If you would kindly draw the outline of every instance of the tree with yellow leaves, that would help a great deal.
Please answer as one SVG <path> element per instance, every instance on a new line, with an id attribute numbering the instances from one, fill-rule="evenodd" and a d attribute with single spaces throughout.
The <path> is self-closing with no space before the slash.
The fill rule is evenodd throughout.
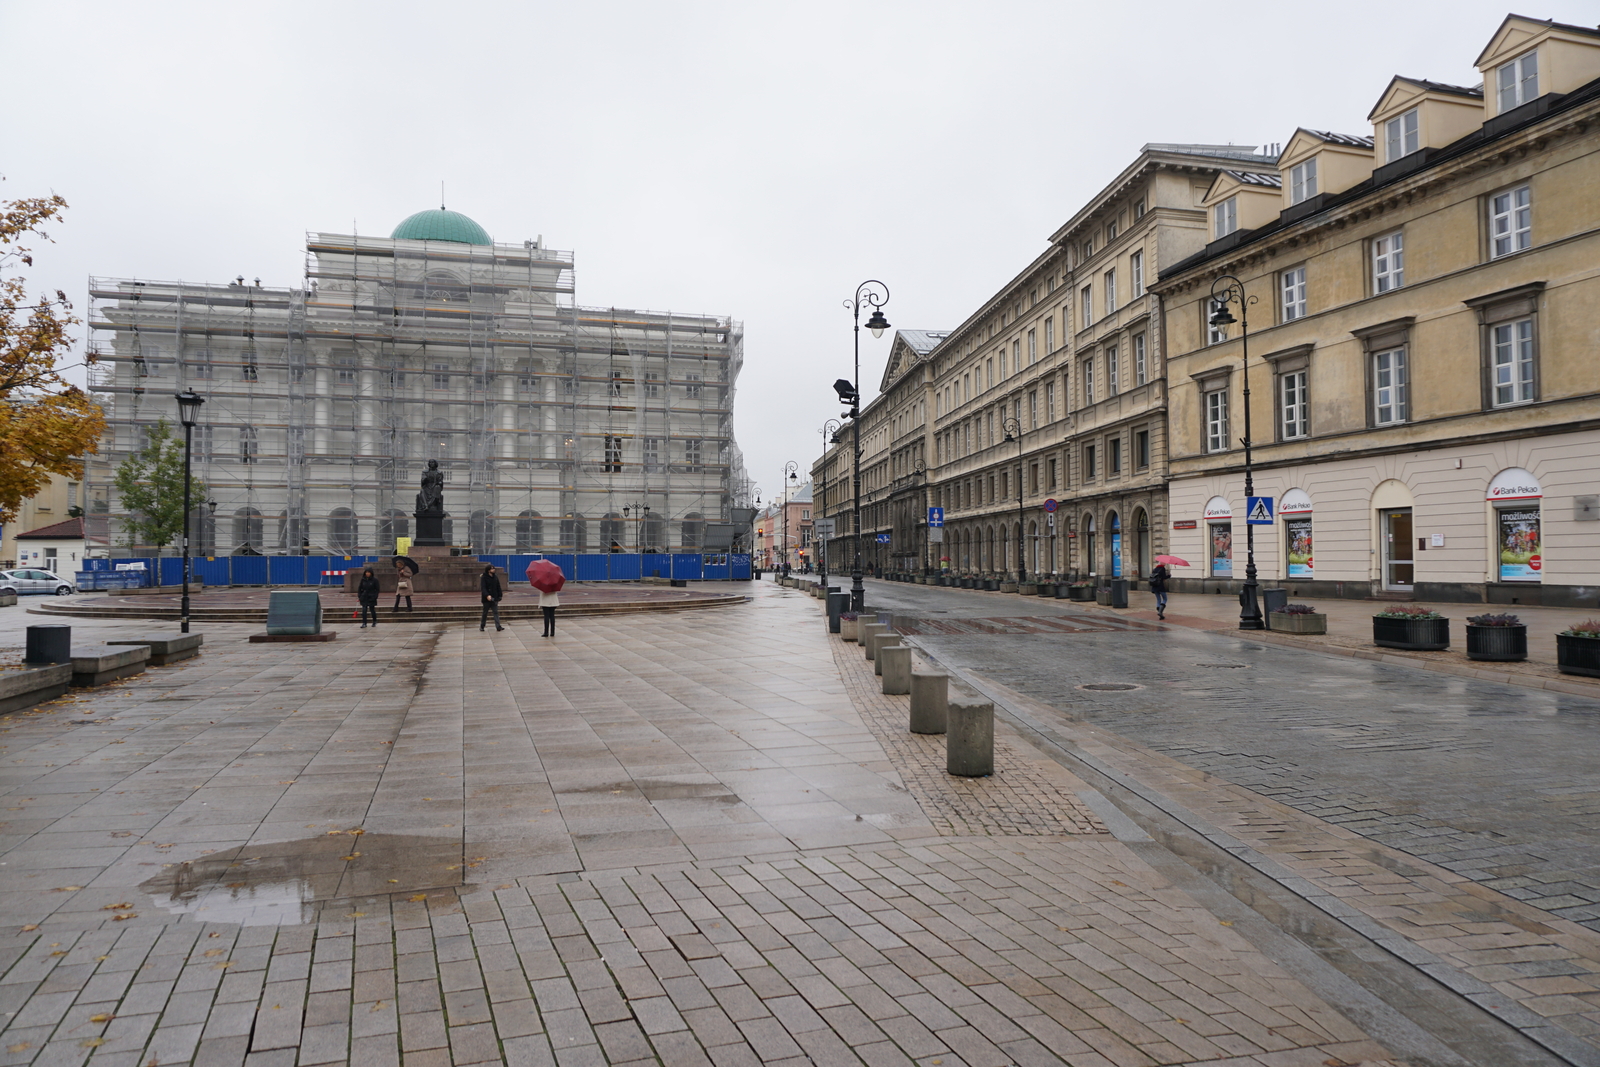
<path id="1" fill-rule="evenodd" d="M 5 273 L 18 265 L 32 266 L 31 250 L 18 243 L 30 234 L 42 240 L 51 240 L 41 227 L 60 217 L 67 204 L 60 195 L 0 202 L 0 523 L 14 521 L 22 502 L 44 490 L 53 474 L 82 479 L 84 455 L 95 452 L 106 423 L 101 409 L 82 389 L 63 378 L 58 363 L 74 343 L 67 330 L 80 323 L 64 293 L 58 290 L 53 300 L 46 296 L 29 297 L 24 277 Z"/>

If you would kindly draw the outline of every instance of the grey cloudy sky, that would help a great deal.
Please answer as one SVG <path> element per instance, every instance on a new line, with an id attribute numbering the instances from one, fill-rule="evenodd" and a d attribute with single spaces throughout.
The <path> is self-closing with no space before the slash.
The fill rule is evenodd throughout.
<path id="1" fill-rule="evenodd" d="M 505 242 L 543 235 L 551 247 L 575 250 L 580 303 L 735 315 L 746 324 L 746 361 L 736 403 L 736 430 L 757 485 L 775 487 L 786 459 L 808 466 L 821 449 L 820 424 L 839 413 L 829 383 L 850 374 L 850 318 L 840 303 L 870 276 L 892 286 L 888 317 L 899 328 L 950 329 L 1043 249 L 1048 234 L 1151 141 L 1285 142 L 1296 126 L 1370 133 L 1364 117 L 1394 73 L 1475 84 L 1472 62 L 1508 10 L 1504 0 L 1358 0 L 1338 4 L 1150 2 L 561 3 L 421 2 L 128 3 L 0 0 L 7 111 L 0 138 L 0 199 L 60 192 L 72 208 L 30 277 L 83 303 L 88 274 L 219 281 L 241 274 L 280 286 L 301 281 L 306 230 L 386 234 L 405 215 L 436 204 L 442 178 L 450 203 Z M 1600 21 L 1596 0 L 1549 0 L 1520 14 L 1590 24 Z M 863 333 L 863 379 L 872 395 L 890 342 Z"/>

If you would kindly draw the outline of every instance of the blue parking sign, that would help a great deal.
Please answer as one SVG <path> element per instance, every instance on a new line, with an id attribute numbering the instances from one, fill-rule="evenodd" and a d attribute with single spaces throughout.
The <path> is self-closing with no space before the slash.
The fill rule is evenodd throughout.
<path id="1" fill-rule="evenodd" d="M 944 509 L 941 507 L 929 507 L 928 512 L 927 526 L 932 527 L 943 527 L 944 523 Z"/>

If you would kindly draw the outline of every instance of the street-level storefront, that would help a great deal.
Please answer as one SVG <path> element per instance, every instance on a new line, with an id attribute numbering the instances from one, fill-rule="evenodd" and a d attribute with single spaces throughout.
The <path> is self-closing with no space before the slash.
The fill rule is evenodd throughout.
<path id="1" fill-rule="evenodd" d="M 1283 587 L 1299 598 L 1386 596 L 1451 602 L 1593 606 L 1600 593 L 1600 496 L 1593 478 L 1593 457 L 1600 456 L 1600 431 L 1534 439 L 1466 445 L 1369 459 L 1280 466 L 1255 472 L 1255 494 L 1274 499 L 1273 522 L 1253 527 L 1258 580 L 1265 587 Z M 1170 487 L 1169 550 L 1191 565 L 1174 569 L 1175 591 L 1235 592 L 1244 579 L 1246 559 L 1245 499 L 1242 473 L 1174 480 Z"/>

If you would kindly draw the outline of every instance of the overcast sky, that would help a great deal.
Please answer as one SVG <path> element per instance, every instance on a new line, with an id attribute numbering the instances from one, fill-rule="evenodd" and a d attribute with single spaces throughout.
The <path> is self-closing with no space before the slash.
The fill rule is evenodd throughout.
<path id="1" fill-rule="evenodd" d="M 745 363 L 736 398 L 736 432 L 756 484 L 771 490 L 789 458 L 808 468 L 821 449 L 820 425 L 839 413 L 829 383 L 851 374 L 851 318 L 841 304 L 868 277 L 892 287 L 887 316 L 897 328 L 951 329 L 1043 249 L 1050 233 L 1152 141 L 1283 143 L 1297 126 L 1370 134 L 1365 116 L 1394 73 L 1475 85 L 1472 62 L 1507 12 L 1506 0 L 1356 0 L 1339 4 L 1148 2 L 829 3 L 509 2 L 120 3 L 0 0 L 7 109 L 0 133 L 0 200 L 59 192 L 72 208 L 29 276 L 84 305 L 89 274 L 217 282 L 242 274 L 274 286 L 300 283 L 306 230 L 385 234 L 408 213 L 438 205 L 438 189 L 501 242 L 543 236 L 550 247 L 575 251 L 580 303 L 732 315 L 745 323 Z M 1596 0 L 1546 0 L 1519 13 L 1587 24 L 1600 20 Z M 874 395 L 890 342 L 864 335 L 862 380 Z"/>

